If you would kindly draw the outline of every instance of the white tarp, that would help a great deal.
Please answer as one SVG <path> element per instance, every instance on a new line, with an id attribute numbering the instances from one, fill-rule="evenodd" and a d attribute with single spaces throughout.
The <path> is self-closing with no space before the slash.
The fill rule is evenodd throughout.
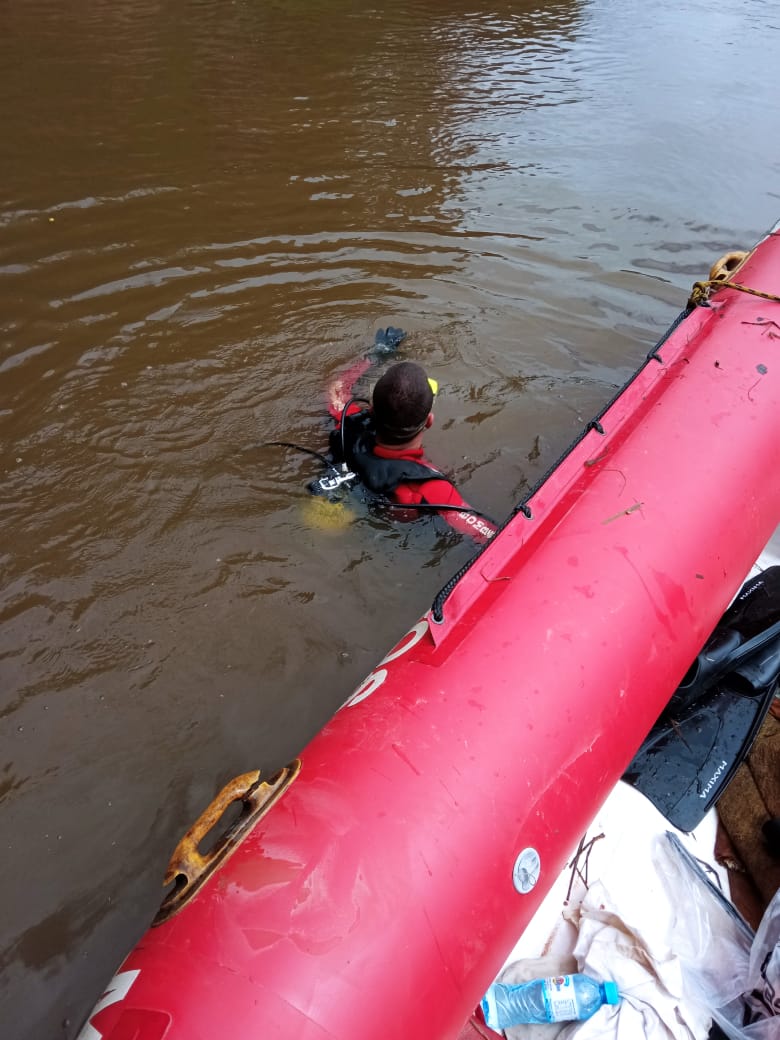
<path id="1" fill-rule="evenodd" d="M 671 834 L 663 818 L 636 792 L 621 783 L 587 834 L 595 839 L 588 871 L 592 880 L 588 884 L 580 863 L 580 876 L 563 911 L 550 916 L 551 903 L 546 904 L 547 937 L 541 942 L 538 928 L 522 940 L 499 978 L 506 982 L 518 982 L 535 976 L 577 970 L 601 980 L 615 980 L 622 998 L 618 1006 L 601 1008 L 591 1020 L 555 1028 L 521 1026 L 506 1030 L 509 1040 L 557 1037 L 562 1040 L 706 1040 L 714 1017 L 732 1040 L 780 1040 L 780 1017 L 743 1027 L 746 1006 L 741 996 L 757 988 L 762 995 L 751 998 L 754 1013 L 768 1014 L 774 1000 L 776 1015 L 780 1015 L 780 896 L 774 899 L 756 937 L 720 889 L 724 881 L 706 858 L 714 843 L 714 819 L 709 821 L 706 836 Z M 545 960 L 531 960 L 528 955 L 543 949 L 552 952 Z M 561 906 L 560 888 L 555 896 Z"/>

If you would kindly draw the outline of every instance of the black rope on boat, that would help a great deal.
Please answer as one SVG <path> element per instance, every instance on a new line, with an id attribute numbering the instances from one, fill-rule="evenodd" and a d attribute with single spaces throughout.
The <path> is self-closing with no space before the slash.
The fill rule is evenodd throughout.
<path id="1" fill-rule="evenodd" d="M 447 582 L 434 598 L 431 609 L 431 615 L 434 622 L 439 624 L 444 622 L 444 604 L 455 587 L 504 528 L 520 513 L 529 520 L 533 519 L 530 502 L 553 473 L 576 448 L 592 429 L 604 433 L 601 421 L 605 415 L 621 396 L 642 373 L 651 361 L 666 364 L 658 351 L 681 323 L 692 311 L 694 307 L 690 303 L 684 308 L 637 369 L 617 391 L 599 413 L 594 417 L 536 483 L 530 491 L 512 511 L 502 525 L 498 529 L 494 538 L 479 548 L 466 564 L 461 567 Z"/>
<path id="2" fill-rule="evenodd" d="M 653 360 L 661 364 L 665 363 L 659 352 L 659 349 L 676 330 L 683 320 L 689 316 L 695 308 L 689 303 L 684 310 L 680 312 L 662 338 L 647 355 L 647 361 Z"/>

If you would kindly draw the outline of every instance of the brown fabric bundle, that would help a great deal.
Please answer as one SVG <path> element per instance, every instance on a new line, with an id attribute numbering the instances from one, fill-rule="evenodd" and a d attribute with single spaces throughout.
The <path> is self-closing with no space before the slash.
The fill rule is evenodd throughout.
<path id="1" fill-rule="evenodd" d="M 731 842 L 734 852 L 752 881 L 762 900 L 762 911 L 780 887 L 780 862 L 769 853 L 762 831 L 763 825 L 769 820 L 780 816 L 780 719 L 776 718 L 777 698 L 773 709 L 768 716 L 747 758 L 740 767 L 718 803 L 717 809 L 722 824 Z"/>

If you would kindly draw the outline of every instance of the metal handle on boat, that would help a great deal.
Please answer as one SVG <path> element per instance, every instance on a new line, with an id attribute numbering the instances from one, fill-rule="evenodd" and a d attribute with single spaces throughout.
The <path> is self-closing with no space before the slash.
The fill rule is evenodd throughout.
<path id="1" fill-rule="evenodd" d="M 163 884 L 174 886 L 164 899 L 152 923 L 157 926 L 172 916 L 194 895 L 211 875 L 235 850 L 255 825 L 277 800 L 300 772 L 301 762 L 297 759 L 266 781 L 262 781 L 260 771 L 252 771 L 236 777 L 225 785 L 178 843 L 170 859 Z M 202 853 L 199 847 L 207 835 L 219 822 L 227 809 L 234 803 L 242 802 L 241 815 L 225 831 L 208 851 Z"/>
<path id="2" fill-rule="evenodd" d="M 713 264 L 710 270 L 709 276 L 710 280 L 725 282 L 731 278 L 742 265 L 750 253 L 743 251 L 732 251 L 726 253 Z"/>

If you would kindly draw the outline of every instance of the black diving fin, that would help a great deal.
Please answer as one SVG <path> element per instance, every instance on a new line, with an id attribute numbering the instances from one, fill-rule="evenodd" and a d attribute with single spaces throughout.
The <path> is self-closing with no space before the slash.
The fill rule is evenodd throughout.
<path id="1" fill-rule="evenodd" d="M 750 749 L 780 686 L 780 567 L 772 567 L 743 586 L 625 772 L 623 779 L 644 794 L 674 826 L 683 831 L 693 831 L 722 793 Z"/>
<path id="2" fill-rule="evenodd" d="M 673 702 L 670 706 L 675 713 L 680 713 L 695 702 L 698 697 L 712 685 L 713 681 L 723 674 L 723 669 L 728 668 L 735 653 L 745 641 L 738 630 L 718 627 L 714 632 L 686 674 L 673 696 Z"/>

